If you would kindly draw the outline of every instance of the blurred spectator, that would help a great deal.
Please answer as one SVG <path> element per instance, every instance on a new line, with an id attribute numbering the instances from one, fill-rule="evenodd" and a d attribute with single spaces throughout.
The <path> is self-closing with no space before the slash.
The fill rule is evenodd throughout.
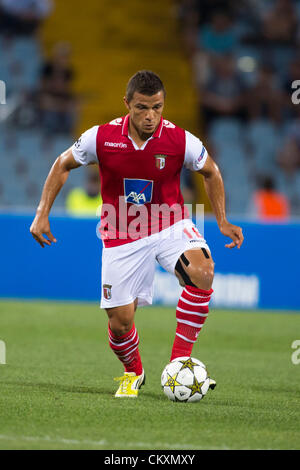
<path id="1" fill-rule="evenodd" d="M 299 141 L 300 133 L 300 128 L 294 135 L 291 133 L 280 152 L 278 162 L 281 171 L 287 175 L 293 175 L 300 167 L 300 139 Z"/>
<path id="2" fill-rule="evenodd" d="M 37 30 L 40 24 L 50 13 L 52 6 L 51 0 L 0 0 L 0 32 L 10 35 L 33 35 Z"/>
<path id="3" fill-rule="evenodd" d="M 183 37 L 183 42 L 188 56 L 192 56 L 197 48 L 202 50 L 208 52 L 213 44 L 211 43 L 219 40 L 220 35 L 226 33 L 222 29 L 221 21 L 216 20 L 216 31 L 211 24 L 211 19 L 215 14 L 217 7 L 219 14 L 227 13 L 229 10 L 228 6 L 229 0 L 203 0 L 199 1 L 195 0 L 183 0 L 178 2 L 177 7 L 177 14 Z"/>
<path id="4" fill-rule="evenodd" d="M 289 198 L 291 206 L 291 213 L 294 215 L 300 215 L 300 118 L 292 124 L 288 133 L 287 132 L 287 137 L 282 149 L 279 150 L 278 161 L 279 168 L 277 181 L 280 188 Z"/>
<path id="5" fill-rule="evenodd" d="M 288 200 L 289 210 L 292 215 L 300 215 L 300 122 L 298 118 L 300 106 L 293 103 L 291 98 L 294 91 L 291 86 L 295 80 L 300 80 L 300 58 L 297 48 L 300 41 L 299 19 L 300 13 L 300 4 L 295 0 L 242 0 L 238 2 L 234 0 L 178 0 L 181 6 L 178 10 L 181 28 L 193 71 L 195 84 L 198 94 L 198 102 L 201 119 L 201 130 L 211 142 L 219 142 L 221 125 L 226 131 L 221 142 L 228 136 L 229 152 L 225 151 L 219 155 L 221 167 L 226 167 L 226 162 L 231 154 L 233 178 L 237 181 L 246 180 L 245 191 L 254 186 L 257 173 L 273 175 L 274 181 L 264 181 L 257 194 L 264 201 L 271 201 L 276 186 L 276 193 L 282 193 Z M 239 134 L 225 134 L 235 121 L 240 129 Z M 253 171 L 253 162 L 249 156 L 249 134 L 257 170 Z M 287 141 L 282 142 L 287 129 L 289 129 Z M 280 157 L 276 161 L 276 153 L 273 149 L 278 149 Z M 291 120 L 297 120 L 291 126 Z"/>
<path id="6" fill-rule="evenodd" d="M 238 2 L 234 2 L 235 12 L 237 23 L 242 26 L 243 32 L 242 39 L 247 41 L 247 40 L 251 34 L 256 33 L 260 29 L 261 22 L 264 14 L 270 7 L 270 1 L 268 0 L 260 1 L 262 0 L 242 0 Z"/>
<path id="7" fill-rule="evenodd" d="M 288 153 L 293 154 L 293 159 L 297 168 L 300 168 L 300 104 L 294 106 L 296 110 L 297 119 L 289 121 L 289 124 L 286 131 L 286 149 L 284 146 L 282 153 L 283 156 Z M 279 160 L 279 163 L 283 161 Z"/>
<path id="8" fill-rule="evenodd" d="M 259 182 L 259 188 L 254 194 L 253 200 L 255 213 L 257 218 L 261 221 L 270 221 L 287 220 L 290 214 L 289 202 L 286 196 L 275 189 L 275 183 L 272 178 L 267 176 L 262 178 Z"/>
<path id="9" fill-rule="evenodd" d="M 213 10 L 211 20 L 200 28 L 198 39 L 198 47 L 199 47 L 210 53 L 220 54 L 232 52 L 237 43 L 237 37 L 233 25 L 233 20 L 229 13 L 225 10 L 222 9 L 218 10 Z"/>
<path id="10" fill-rule="evenodd" d="M 275 4 L 265 13 L 262 24 L 263 39 L 274 44 L 295 45 L 296 43 L 298 26 L 297 21 L 297 14 L 294 3 L 290 0 L 276 0 Z"/>
<path id="11" fill-rule="evenodd" d="M 245 86 L 243 81 L 236 69 L 235 61 L 232 55 L 221 55 L 214 58 L 211 76 L 204 88 L 199 90 L 200 94 L 201 111 L 202 111 L 205 123 L 205 126 L 209 126 L 213 119 L 220 117 L 236 117 L 245 118 Z"/>
<path id="12" fill-rule="evenodd" d="M 230 0 L 204 0 L 198 1 L 196 0 L 195 10 L 197 11 L 198 20 L 200 27 L 210 22 L 215 12 L 230 13 L 232 12 L 233 2 Z"/>
<path id="13" fill-rule="evenodd" d="M 255 84 L 250 88 L 248 98 L 248 114 L 251 119 L 257 119 L 266 118 L 273 122 L 278 123 L 281 118 L 282 93 L 277 85 L 274 73 L 272 67 L 265 64 L 260 67 L 257 74 L 257 78 Z"/>
<path id="14" fill-rule="evenodd" d="M 176 13 L 178 18 L 179 26 L 181 31 L 183 44 L 184 45 L 186 54 L 190 57 L 194 54 L 196 46 L 197 35 L 198 31 L 198 18 L 195 12 L 196 4 L 196 0 L 183 0 L 178 2 L 176 6 L 177 10 Z"/>
<path id="15" fill-rule="evenodd" d="M 99 180 L 98 171 L 92 168 L 91 167 L 87 175 L 85 188 L 78 187 L 71 190 L 67 196 L 66 201 L 66 208 L 68 213 L 75 216 L 88 216 L 92 217 L 99 216 L 102 204 L 102 199 L 100 193 L 100 185 Z"/>
<path id="16" fill-rule="evenodd" d="M 296 3 L 291 0 L 273 0 L 269 1 L 251 0 L 246 0 L 237 8 L 240 14 L 239 18 L 246 22 L 247 24 L 252 26 L 248 32 L 243 38 L 244 43 L 255 45 L 259 47 L 267 47 L 270 51 L 270 46 L 292 46 L 296 45 L 297 40 L 298 20 L 297 16 Z"/>
<path id="17" fill-rule="evenodd" d="M 72 90 L 72 86 L 74 75 L 74 71 L 70 61 L 71 50 L 69 45 L 65 43 L 59 43 L 55 46 L 52 59 L 45 63 L 42 68 L 41 75 L 41 85 L 39 95 L 39 106 L 41 111 L 42 123 L 47 133 L 51 134 L 58 133 L 63 133 L 68 134 L 72 133 L 77 113 L 77 101 Z"/>

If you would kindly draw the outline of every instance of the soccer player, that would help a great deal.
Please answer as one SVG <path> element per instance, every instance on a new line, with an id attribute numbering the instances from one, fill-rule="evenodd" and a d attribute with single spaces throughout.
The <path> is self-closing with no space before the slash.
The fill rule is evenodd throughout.
<path id="1" fill-rule="evenodd" d="M 214 272 L 214 264 L 209 247 L 187 213 L 180 190 L 180 173 L 183 166 L 203 175 L 207 193 L 221 233 L 233 240 L 224 246 L 228 248 L 240 247 L 243 242 L 242 229 L 228 222 L 225 211 L 225 201 L 223 181 L 219 169 L 199 139 L 187 131 L 162 118 L 165 99 L 165 90 L 161 79 L 152 71 L 139 71 L 129 80 L 124 101 L 129 113 L 106 124 L 95 126 L 83 133 L 75 144 L 59 156 L 53 165 L 46 180 L 39 205 L 30 230 L 33 236 L 42 247 L 57 241 L 51 232 L 48 216 L 53 203 L 72 169 L 85 165 L 98 163 L 100 171 L 101 192 L 103 201 L 100 230 L 103 243 L 102 266 L 102 286 L 101 307 L 107 311 L 109 346 L 123 364 L 124 371 L 115 397 L 135 397 L 146 379 L 139 351 L 139 338 L 134 321 L 137 306 L 152 304 L 153 286 L 156 261 L 169 272 L 176 275 L 183 288 L 176 311 L 177 326 L 170 359 L 191 355 L 192 349 L 208 315 Z M 215 387 L 215 381 L 211 379 L 211 388 Z"/>

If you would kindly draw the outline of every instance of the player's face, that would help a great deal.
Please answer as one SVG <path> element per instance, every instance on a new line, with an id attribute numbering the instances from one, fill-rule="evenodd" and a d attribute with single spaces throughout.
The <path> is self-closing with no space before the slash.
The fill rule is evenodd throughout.
<path id="1" fill-rule="evenodd" d="M 140 135 L 149 134 L 153 134 L 157 128 L 160 122 L 163 110 L 164 104 L 164 95 L 163 91 L 160 91 L 154 95 L 150 96 L 144 95 L 140 93 L 135 92 L 130 102 L 124 99 L 126 105 L 129 111 L 131 123 L 136 129 Z"/>

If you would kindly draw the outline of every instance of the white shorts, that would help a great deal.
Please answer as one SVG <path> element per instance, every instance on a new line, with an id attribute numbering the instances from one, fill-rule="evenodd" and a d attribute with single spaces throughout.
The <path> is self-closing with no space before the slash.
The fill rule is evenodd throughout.
<path id="1" fill-rule="evenodd" d="M 187 250 L 198 248 L 204 248 L 210 251 L 206 242 L 193 223 L 191 219 L 184 219 L 158 233 L 149 236 L 120 246 L 107 248 L 103 247 L 102 260 L 102 283 L 101 308 L 108 308 L 130 304 L 137 299 L 139 306 L 148 305 L 152 304 L 154 280 L 156 261 L 168 272 L 175 275 L 175 266 L 181 254 Z"/>

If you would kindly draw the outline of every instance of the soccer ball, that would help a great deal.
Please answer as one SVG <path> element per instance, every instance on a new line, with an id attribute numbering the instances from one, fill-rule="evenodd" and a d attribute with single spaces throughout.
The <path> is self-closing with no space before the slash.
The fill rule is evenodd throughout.
<path id="1" fill-rule="evenodd" d="M 205 365 L 200 360 L 190 357 L 184 356 L 186 357 L 179 357 L 167 364 L 162 373 L 161 378 L 161 385 L 166 396 L 172 401 L 189 402 L 196 402 L 202 399 L 206 394 L 209 388 L 209 384 L 210 380 Z"/>

